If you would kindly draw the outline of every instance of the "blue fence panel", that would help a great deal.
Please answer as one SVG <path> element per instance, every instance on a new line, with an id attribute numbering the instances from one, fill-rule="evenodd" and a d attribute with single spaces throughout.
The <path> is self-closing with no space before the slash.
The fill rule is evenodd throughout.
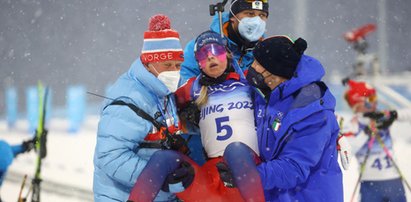
<path id="1" fill-rule="evenodd" d="M 33 86 L 31 86 L 27 88 L 26 93 L 26 107 L 28 126 L 28 131 L 33 134 L 37 126 L 38 120 L 38 95 L 37 88 Z"/>
<path id="2" fill-rule="evenodd" d="M 69 122 L 69 132 L 75 133 L 79 130 L 83 122 L 85 117 L 86 107 L 86 90 L 84 86 L 71 86 L 68 88 L 67 95 L 67 110 Z"/>
<path id="3" fill-rule="evenodd" d="M 6 97 L 5 105 L 6 103 L 6 117 L 7 123 L 9 128 L 14 128 L 17 121 L 18 111 L 18 97 L 16 88 L 12 87 L 10 87 L 6 89 L 5 97 Z"/>

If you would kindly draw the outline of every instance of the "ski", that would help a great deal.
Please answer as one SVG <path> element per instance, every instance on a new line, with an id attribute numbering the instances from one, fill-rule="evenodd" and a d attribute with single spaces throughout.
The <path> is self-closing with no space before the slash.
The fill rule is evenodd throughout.
<path id="1" fill-rule="evenodd" d="M 44 88 L 42 84 L 39 81 L 38 86 L 39 111 L 39 115 L 38 124 L 35 134 L 36 138 L 35 148 L 37 152 L 37 157 L 35 173 L 34 177 L 32 181 L 32 193 L 31 202 L 40 202 L 40 191 L 41 175 L 40 177 L 41 171 L 42 159 L 46 158 L 47 152 L 46 145 L 47 139 L 47 135 L 48 131 L 45 128 L 45 121 L 47 104 L 48 92 L 49 91 L 48 87 Z"/>
<path id="2" fill-rule="evenodd" d="M 26 200 L 22 197 L 22 193 L 26 183 L 27 177 L 27 175 L 24 175 L 22 183 L 20 189 L 17 202 L 25 202 Z"/>

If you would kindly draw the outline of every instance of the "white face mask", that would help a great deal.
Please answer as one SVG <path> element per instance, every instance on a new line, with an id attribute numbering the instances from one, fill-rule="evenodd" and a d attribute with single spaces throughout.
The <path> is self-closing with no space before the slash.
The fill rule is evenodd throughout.
<path id="1" fill-rule="evenodd" d="M 251 42 L 255 42 L 256 41 L 262 37 L 265 31 L 266 26 L 266 22 L 259 17 L 260 16 L 256 16 L 251 18 L 249 17 L 245 17 L 240 20 L 236 17 L 239 22 L 238 28 L 240 35 Z"/>
<path id="2" fill-rule="evenodd" d="M 164 71 L 160 73 L 159 73 L 153 65 L 151 65 L 151 69 L 152 67 L 156 72 L 158 74 L 157 78 L 167 87 L 170 92 L 174 93 L 178 87 L 179 82 L 180 78 L 180 71 Z"/>
<path id="3" fill-rule="evenodd" d="M 180 71 L 164 71 L 160 73 L 157 78 L 164 83 L 169 90 L 169 91 L 173 93 L 177 90 L 180 78 Z"/>

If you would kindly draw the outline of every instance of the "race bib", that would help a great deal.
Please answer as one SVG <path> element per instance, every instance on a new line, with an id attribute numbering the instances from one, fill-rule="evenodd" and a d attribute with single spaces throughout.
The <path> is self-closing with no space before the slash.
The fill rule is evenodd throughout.
<path id="1" fill-rule="evenodd" d="M 364 180 L 371 181 L 386 180 L 398 178 L 400 177 L 393 163 L 389 157 L 387 156 L 385 152 L 379 152 L 377 153 L 370 153 L 369 157 L 366 163 L 365 168 L 362 179 Z M 366 156 L 361 156 L 361 158 L 359 158 L 359 162 L 363 162 L 365 157 Z"/>
<path id="2" fill-rule="evenodd" d="M 253 110 L 254 106 L 248 93 L 244 92 L 227 92 L 223 94 L 214 94 L 215 96 L 209 96 L 208 103 L 201 108 L 199 127 L 200 127 L 202 142 L 204 148 L 207 153 L 208 157 L 215 157 L 222 156 L 227 145 L 233 142 L 241 142 L 247 145 L 251 148 L 258 154 L 258 148 L 257 137 L 255 127 Z"/>

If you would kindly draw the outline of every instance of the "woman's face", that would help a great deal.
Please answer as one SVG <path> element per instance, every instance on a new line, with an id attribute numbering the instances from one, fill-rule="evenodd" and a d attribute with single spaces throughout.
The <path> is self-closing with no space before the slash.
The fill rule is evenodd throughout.
<path id="1" fill-rule="evenodd" d="M 226 56 L 222 61 L 215 56 L 211 54 L 210 53 L 206 60 L 204 63 L 202 67 L 202 71 L 207 75 L 210 77 L 215 78 L 216 78 L 222 75 L 226 69 L 227 67 L 227 61 Z"/>
<path id="2" fill-rule="evenodd" d="M 213 78 L 217 78 L 223 74 L 227 67 L 227 54 L 224 46 L 222 46 L 214 44 L 208 44 L 203 47 L 198 51 L 196 53 L 196 58 L 199 63 L 200 67 L 201 70 L 208 76 Z"/>

